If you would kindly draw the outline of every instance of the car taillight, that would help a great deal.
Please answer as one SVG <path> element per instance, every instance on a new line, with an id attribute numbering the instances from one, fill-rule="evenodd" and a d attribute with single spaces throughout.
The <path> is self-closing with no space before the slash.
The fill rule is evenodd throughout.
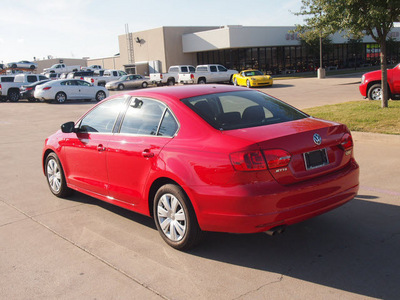
<path id="1" fill-rule="evenodd" d="M 349 133 L 345 133 L 347 134 L 344 134 L 340 143 L 340 144 L 344 151 L 351 149 L 353 146 L 353 141 L 351 135 Z"/>
<path id="2" fill-rule="evenodd" d="M 289 163 L 291 159 L 291 154 L 284 150 L 280 149 L 267 149 L 269 150 L 264 150 L 264 155 L 269 169 L 273 169 L 277 168 L 286 167 Z"/>
<path id="3" fill-rule="evenodd" d="M 0 91 L 2 87 L 0 83 Z"/>
<path id="4" fill-rule="evenodd" d="M 44 87 L 43 90 L 47 90 L 51 89 L 51 87 Z"/>
<path id="5" fill-rule="evenodd" d="M 32 90 L 34 88 L 32 87 L 28 87 L 24 89 L 27 91 Z"/>
<path id="6" fill-rule="evenodd" d="M 163 75 L 161 73 L 160 75 L 160 79 L 163 79 Z"/>
<path id="7" fill-rule="evenodd" d="M 91 82 L 92 83 L 94 83 L 94 79 L 92 77 Z"/>
<path id="8" fill-rule="evenodd" d="M 262 170 L 266 169 L 266 164 L 261 152 L 262 151 L 246 151 L 244 152 L 238 152 L 230 154 L 230 156 L 231 162 L 235 170 L 240 171 L 253 171 Z"/>
<path id="9" fill-rule="evenodd" d="M 194 80 L 194 74 L 190 74 L 191 81 L 192 80 Z"/>

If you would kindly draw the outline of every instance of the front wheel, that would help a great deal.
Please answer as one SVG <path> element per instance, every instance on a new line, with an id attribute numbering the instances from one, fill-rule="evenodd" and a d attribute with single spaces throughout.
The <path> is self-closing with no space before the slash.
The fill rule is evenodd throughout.
<path id="1" fill-rule="evenodd" d="M 147 88 L 148 84 L 147 82 L 143 82 L 142 84 L 142 88 Z"/>
<path id="2" fill-rule="evenodd" d="M 202 232 L 198 225 L 195 213 L 188 198 L 184 192 L 179 186 L 172 184 L 166 184 L 157 191 L 154 201 L 154 221 L 161 236 L 168 245 L 178 250 L 188 250 L 199 242 L 201 237 Z"/>
<path id="3" fill-rule="evenodd" d="M 106 95 L 104 91 L 99 91 L 97 92 L 95 97 L 96 101 L 100 101 L 106 98 Z"/>
<path id="4" fill-rule="evenodd" d="M 55 153 L 50 153 L 47 157 L 45 163 L 45 168 L 46 178 L 50 189 L 52 193 L 56 196 L 61 198 L 69 195 L 72 191 L 66 184 L 65 176 L 60 161 Z"/>
<path id="5" fill-rule="evenodd" d="M 117 90 L 124 90 L 124 88 L 125 88 L 123 84 L 119 84 L 117 88 L 119 89 Z"/>
<path id="6" fill-rule="evenodd" d="M 372 86 L 371 86 L 369 90 L 368 91 L 368 99 L 371 100 L 382 100 L 382 91 L 381 84 L 376 84 Z"/>

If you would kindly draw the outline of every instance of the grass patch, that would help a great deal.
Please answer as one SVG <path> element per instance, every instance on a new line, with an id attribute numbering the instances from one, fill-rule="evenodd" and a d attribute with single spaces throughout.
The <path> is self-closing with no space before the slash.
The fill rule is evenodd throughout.
<path id="1" fill-rule="evenodd" d="M 338 122 L 346 124 L 350 130 L 355 131 L 379 133 L 400 135 L 400 101 L 389 101 L 389 108 L 381 108 L 381 102 L 364 100 L 365 101 L 356 101 L 333 105 L 329 105 L 305 109 L 303 110 L 307 113 L 315 117 Z"/>

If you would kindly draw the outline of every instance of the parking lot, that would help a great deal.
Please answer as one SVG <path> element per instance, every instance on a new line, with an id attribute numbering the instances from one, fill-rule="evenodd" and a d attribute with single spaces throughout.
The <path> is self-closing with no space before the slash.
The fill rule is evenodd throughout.
<path id="1" fill-rule="evenodd" d="M 49 191 L 41 166 L 41 152 L 45 138 L 57 130 L 62 123 L 76 119 L 95 103 L 72 102 L 61 105 L 21 101 L 16 103 L 0 103 L 0 116 L 0 299 L 311 299 L 398 299 L 400 292 L 400 205 L 400 186 L 398 182 L 400 175 L 400 137 L 375 134 L 353 133 L 355 144 L 355 156 L 360 165 L 361 174 L 359 195 L 352 201 L 333 211 L 288 228 L 284 234 L 271 237 L 263 233 L 248 235 L 209 233 L 201 245 L 187 253 L 176 251 L 164 243 L 151 219 L 78 193 L 65 200 L 57 198 Z M 358 100 L 362 100 L 358 90 L 359 75 L 320 79 L 276 80 L 272 88 L 261 89 L 299 108 Z"/>

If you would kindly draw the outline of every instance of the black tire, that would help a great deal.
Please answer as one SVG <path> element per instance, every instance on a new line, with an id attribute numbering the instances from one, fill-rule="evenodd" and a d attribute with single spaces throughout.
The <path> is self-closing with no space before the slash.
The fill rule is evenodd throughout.
<path id="1" fill-rule="evenodd" d="M 98 91 L 96 94 L 95 98 L 98 102 L 106 98 L 106 93 L 103 91 Z"/>
<path id="2" fill-rule="evenodd" d="M 35 68 L 34 64 L 33 66 L 32 64 L 30 67 L 31 70 L 34 70 Z"/>
<path id="3" fill-rule="evenodd" d="M 58 157 L 53 151 L 46 157 L 45 164 L 45 172 L 47 181 L 50 189 L 53 194 L 58 197 L 63 198 L 71 194 L 72 190 L 67 186 L 63 169 Z"/>
<path id="4" fill-rule="evenodd" d="M 118 86 L 118 90 L 124 90 L 125 88 L 123 84 L 119 84 Z"/>
<path id="5" fill-rule="evenodd" d="M 104 82 L 99 82 L 98 85 L 99 86 L 105 87 L 106 83 Z"/>
<path id="6" fill-rule="evenodd" d="M 59 104 L 61 104 L 65 103 L 67 99 L 67 95 L 63 92 L 58 92 L 55 97 L 55 102 Z"/>
<path id="7" fill-rule="evenodd" d="M 8 92 L 8 98 L 10 102 L 18 102 L 20 96 L 19 91 L 13 90 L 12 90 Z"/>
<path id="8" fill-rule="evenodd" d="M 380 82 L 379 84 L 375 84 L 370 87 L 368 91 L 368 99 L 371 100 L 381 100 L 382 98 L 382 90 Z"/>
<path id="9" fill-rule="evenodd" d="M 166 184 L 158 190 L 155 196 L 153 206 L 154 220 L 159 233 L 166 243 L 177 250 L 187 250 L 193 247 L 201 240 L 202 232 L 198 224 L 194 210 L 188 198 L 183 190 L 179 186 L 172 184 Z"/>
<path id="10" fill-rule="evenodd" d="M 205 78 L 202 78 L 198 79 L 198 84 L 206 84 L 206 79 Z"/>
<path id="11" fill-rule="evenodd" d="M 38 100 L 36 98 L 32 97 L 28 98 L 28 101 L 31 102 L 35 102 Z"/>
<path id="12" fill-rule="evenodd" d="M 12 64 L 12 68 L 17 68 L 17 65 L 16 64 Z"/>
<path id="13" fill-rule="evenodd" d="M 0 102 L 6 102 L 7 100 L 8 99 L 4 97 L 0 97 Z"/>
<path id="14" fill-rule="evenodd" d="M 171 86 L 175 85 L 175 81 L 173 79 L 169 79 L 167 82 L 168 87 L 169 86 Z"/>
<path id="15" fill-rule="evenodd" d="M 143 82 L 142 84 L 142 88 L 147 88 L 148 84 L 147 82 Z"/>

